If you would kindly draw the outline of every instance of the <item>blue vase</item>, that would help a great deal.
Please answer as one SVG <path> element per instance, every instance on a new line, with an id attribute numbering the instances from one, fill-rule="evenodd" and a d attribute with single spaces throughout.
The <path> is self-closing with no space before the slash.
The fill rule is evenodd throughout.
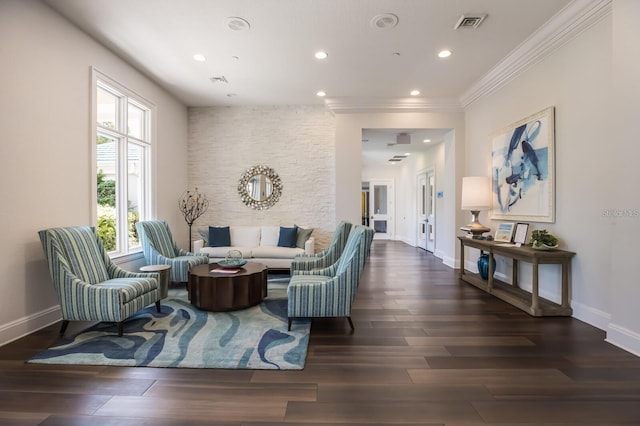
<path id="1" fill-rule="evenodd" d="M 489 255 L 490 254 L 486 253 L 479 256 L 477 263 L 479 272 L 481 278 L 487 280 L 488 278 L 489 272 Z M 493 259 L 493 260 L 493 270 L 495 273 L 496 263 L 495 259 Z"/>

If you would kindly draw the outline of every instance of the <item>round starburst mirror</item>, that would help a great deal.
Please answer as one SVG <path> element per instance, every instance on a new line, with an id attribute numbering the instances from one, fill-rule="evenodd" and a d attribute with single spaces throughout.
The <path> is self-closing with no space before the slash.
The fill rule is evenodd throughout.
<path id="1" fill-rule="evenodd" d="M 267 209 L 274 205 L 279 199 L 282 191 L 282 183 L 277 173 L 270 167 L 263 165 L 257 165 L 251 167 L 244 172 L 238 183 L 238 192 L 244 204 L 251 208 L 258 210 L 262 210 Z"/>

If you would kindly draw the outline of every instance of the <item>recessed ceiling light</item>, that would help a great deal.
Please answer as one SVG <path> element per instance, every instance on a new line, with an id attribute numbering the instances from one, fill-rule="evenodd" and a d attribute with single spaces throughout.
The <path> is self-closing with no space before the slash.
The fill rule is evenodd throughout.
<path id="1" fill-rule="evenodd" d="M 416 96 L 420 95 L 420 91 L 418 90 L 413 90 L 410 92 L 411 96 Z"/>
<path id="2" fill-rule="evenodd" d="M 451 56 L 452 52 L 449 50 L 443 50 L 438 53 L 438 57 L 442 58 L 446 58 L 450 56 Z"/>
<path id="3" fill-rule="evenodd" d="M 423 143 L 430 143 L 431 141 L 431 139 L 425 139 L 424 138 Z"/>
<path id="4" fill-rule="evenodd" d="M 403 154 L 406 156 L 410 156 L 412 154 L 408 153 Z"/>
<path id="5" fill-rule="evenodd" d="M 326 59 L 328 56 L 329 55 L 325 52 L 323 51 L 319 51 L 314 54 L 315 58 L 320 59 Z"/>
<path id="6" fill-rule="evenodd" d="M 206 57 L 202 54 L 197 54 L 193 55 L 193 60 L 200 62 L 202 62 L 206 61 Z"/>
<path id="7" fill-rule="evenodd" d="M 316 94 L 317 96 L 322 97 L 326 96 L 326 92 L 322 91 L 318 91 Z"/>
<path id="8" fill-rule="evenodd" d="M 397 15 L 390 13 L 385 13 L 376 16 L 370 21 L 370 25 L 374 28 L 383 30 L 387 30 L 393 28 L 398 24 L 399 20 Z"/>
<path id="9" fill-rule="evenodd" d="M 230 57 L 234 60 L 239 60 L 239 57 L 235 55 L 234 55 Z"/>

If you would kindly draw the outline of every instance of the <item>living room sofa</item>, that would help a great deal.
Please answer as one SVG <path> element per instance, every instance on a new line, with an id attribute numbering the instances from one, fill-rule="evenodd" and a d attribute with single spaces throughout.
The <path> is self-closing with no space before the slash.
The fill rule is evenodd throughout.
<path id="1" fill-rule="evenodd" d="M 314 255 L 315 240 L 311 235 L 313 229 L 294 226 L 290 227 L 270 226 L 227 226 L 200 228 L 198 231 L 202 238 L 194 242 L 194 252 L 208 254 L 210 263 L 214 263 L 226 258 L 230 250 L 236 250 L 242 253 L 244 259 L 264 264 L 270 269 L 289 269 L 294 258 L 298 255 Z"/>

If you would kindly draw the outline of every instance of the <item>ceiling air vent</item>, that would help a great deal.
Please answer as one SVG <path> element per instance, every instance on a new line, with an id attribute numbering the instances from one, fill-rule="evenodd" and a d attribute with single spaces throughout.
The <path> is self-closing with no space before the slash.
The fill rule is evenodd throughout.
<path id="1" fill-rule="evenodd" d="M 225 76 L 221 75 L 222 76 L 215 76 L 210 78 L 210 81 L 215 84 L 216 83 L 228 83 L 228 81 Z"/>
<path id="2" fill-rule="evenodd" d="M 465 28 L 478 28 L 478 27 L 486 17 L 488 15 L 467 15 L 463 14 L 454 26 L 454 29 Z"/>
<path id="3" fill-rule="evenodd" d="M 407 133 L 401 133 L 396 135 L 396 144 L 410 144 L 411 142 L 411 135 Z"/>

